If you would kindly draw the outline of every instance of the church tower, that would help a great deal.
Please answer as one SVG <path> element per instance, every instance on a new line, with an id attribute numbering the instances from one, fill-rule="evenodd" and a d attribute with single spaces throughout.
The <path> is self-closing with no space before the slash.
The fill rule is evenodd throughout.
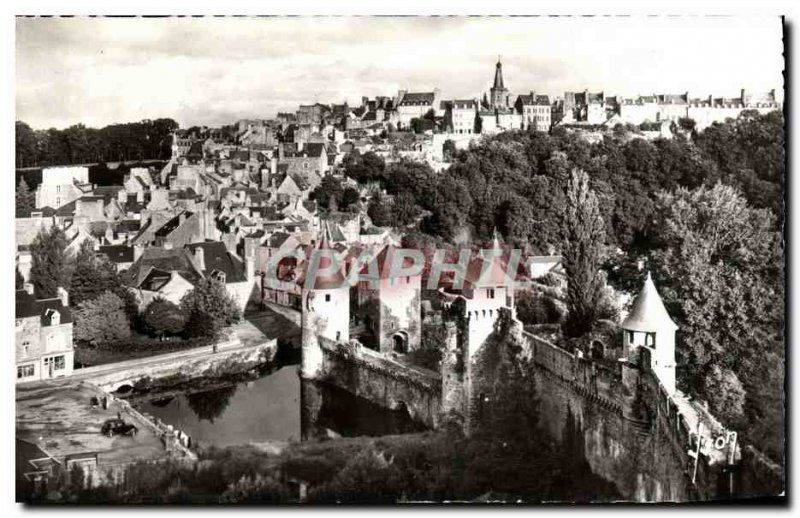
<path id="1" fill-rule="evenodd" d="M 350 288 L 340 268 L 332 274 L 324 273 L 334 262 L 330 255 L 337 253 L 330 247 L 327 232 L 325 232 L 319 245 L 307 262 L 305 273 L 298 282 L 302 282 L 301 299 L 302 357 L 301 368 L 301 376 L 308 379 L 313 379 L 319 374 L 323 364 L 323 356 L 320 339 L 338 343 L 349 342 Z M 305 277 L 310 274 L 315 274 L 311 288 L 306 287 Z M 318 261 L 318 272 L 309 272 L 309 264 L 313 261 Z"/>
<path id="2" fill-rule="evenodd" d="M 493 86 L 490 90 L 490 97 L 491 95 L 490 104 L 492 109 L 508 108 L 508 91 L 504 85 L 502 71 L 502 64 L 499 58 L 496 67 Z"/>
<path id="3" fill-rule="evenodd" d="M 675 331 L 679 328 L 670 317 L 656 288 L 649 272 L 644 285 L 634 302 L 630 313 L 622 324 L 623 332 L 623 353 L 626 358 L 631 359 L 636 358 L 641 352 L 640 348 L 648 351 L 653 371 L 670 395 L 675 393 L 676 389 L 675 362 Z"/>

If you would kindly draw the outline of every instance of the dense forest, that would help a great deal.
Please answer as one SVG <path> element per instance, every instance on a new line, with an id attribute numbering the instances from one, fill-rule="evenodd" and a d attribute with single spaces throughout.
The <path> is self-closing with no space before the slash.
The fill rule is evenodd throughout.
<path id="1" fill-rule="evenodd" d="M 168 159 L 171 154 L 171 133 L 178 128 L 177 121 L 165 118 L 138 122 L 110 125 L 99 129 L 88 128 L 81 124 L 74 125 L 62 130 L 52 128 L 45 130 L 34 130 L 24 122 L 17 121 L 15 127 L 16 168 L 82 164 L 105 162 L 125 162 L 154 159 Z"/>
<path id="2" fill-rule="evenodd" d="M 682 130 L 670 138 L 646 140 L 620 126 L 594 145 L 559 128 L 549 134 L 520 131 L 504 132 L 454 154 L 452 167 L 438 174 L 425 164 L 405 161 L 387 164 L 371 152 L 346 158 L 345 174 L 364 185 L 378 181 L 389 196 L 374 195 L 368 211 L 376 224 L 404 225 L 415 239 L 463 246 L 488 241 L 496 227 L 508 243 L 536 253 L 566 253 L 569 195 L 576 187 L 576 171 L 588 178 L 588 196 L 596 206 L 600 247 L 597 259 L 606 279 L 618 291 L 636 295 L 647 271 L 651 272 L 668 309 L 680 328 L 677 335 L 679 390 L 705 400 L 726 425 L 743 433 L 747 440 L 778 461 L 783 453 L 784 339 L 784 261 L 783 242 L 785 162 L 783 114 L 777 111 L 764 115 L 745 110 L 737 119 L 715 124 L 702 131 Z"/>

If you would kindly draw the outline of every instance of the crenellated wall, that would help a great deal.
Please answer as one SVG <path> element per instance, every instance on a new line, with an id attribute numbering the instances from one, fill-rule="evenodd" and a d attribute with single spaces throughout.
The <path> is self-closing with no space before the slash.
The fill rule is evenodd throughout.
<path id="1" fill-rule="evenodd" d="M 614 482 L 623 497 L 638 501 L 685 501 L 708 500 L 736 497 L 776 495 L 782 491 L 782 482 L 779 468 L 758 457 L 747 448 L 744 455 L 741 447 L 704 406 L 679 394 L 671 397 L 649 368 L 649 358 L 643 355 L 638 366 L 624 361 L 596 361 L 576 356 L 534 335 L 522 332 L 527 349 L 536 366 L 536 380 L 543 421 L 551 437 L 559 442 L 571 433 L 577 433 L 583 440 L 577 452 L 585 458 L 594 473 Z M 698 451 L 700 441 L 698 463 L 690 453 Z"/>

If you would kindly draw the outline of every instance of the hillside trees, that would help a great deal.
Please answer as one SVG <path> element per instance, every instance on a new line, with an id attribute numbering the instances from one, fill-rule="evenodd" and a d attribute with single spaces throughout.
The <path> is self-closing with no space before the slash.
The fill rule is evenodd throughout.
<path id="1" fill-rule="evenodd" d="M 768 210 L 752 208 L 737 190 L 719 183 L 713 187 L 701 187 L 693 191 L 680 189 L 672 193 L 660 193 L 657 202 L 658 246 L 651 259 L 667 308 L 680 327 L 677 344 L 678 378 L 682 390 L 706 399 L 714 413 L 731 423 L 747 423 L 750 431 L 774 451 L 781 451 L 776 437 L 777 431 L 764 428 L 766 422 L 782 422 L 782 383 L 784 367 L 784 278 L 781 235 L 773 229 L 775 216 Z"/>
<path id="2" fill-rule="evenodd" d="M 60 130 L 53 128 L 45 130 L 33 130 L 22 121 L 17 121 L 15 126 L 16 164 L 18 168 L 36 166 L 65 165 L 106 161 L 110 162 L 149 159 L 168 159 L 171 154 L 171 133 L 179 126 L 173 119 L 161 118 L 131 123 L 115 124 L 96 129 L 79 124 Z"/>

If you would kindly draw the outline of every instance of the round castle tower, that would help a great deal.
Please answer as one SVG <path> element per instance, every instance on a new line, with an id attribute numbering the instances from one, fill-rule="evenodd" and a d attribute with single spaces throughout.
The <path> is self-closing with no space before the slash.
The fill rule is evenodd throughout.
<path id="1" fill-rule="evenodd" d="M 637 356 L 640 351 L 636 348 L 643 348 L 647 350 L 651 359 L 651 368 L 670 395 L 675 393 L 676 389 L 675 364 L 675 331 L 679 328 L 670 317 L 656 288 L 649 272 L 644 285 L 634 301 L 631 311 L 621 326 L 623 330 L 623 353 L 625 357 L 631 359 Z"/>
<path id="2" fill-rule="evenodd" d="M 312 253 L 306 264 L 306 272 L 298 282 L 302 283 L 301 298 L 302 355 L 301 368 L 301 376 L 308 379 L 313 379 L 319 374 L 323 364 L 323 355 L 319 339 L 338 342 L 349 342 L 349 323 L 350 289 L 340 268 L 334 273 L 325 272 L 333 263 L 332 254 L 337 253 L 330 248 L 327 233 L 324 233 L 319 245 Z M 306 288 L 305 277 L 310 274 L 314 276 L 312 288 Z M 315 272 L 308 268 L 315 263 L 319 265 Z"/>

